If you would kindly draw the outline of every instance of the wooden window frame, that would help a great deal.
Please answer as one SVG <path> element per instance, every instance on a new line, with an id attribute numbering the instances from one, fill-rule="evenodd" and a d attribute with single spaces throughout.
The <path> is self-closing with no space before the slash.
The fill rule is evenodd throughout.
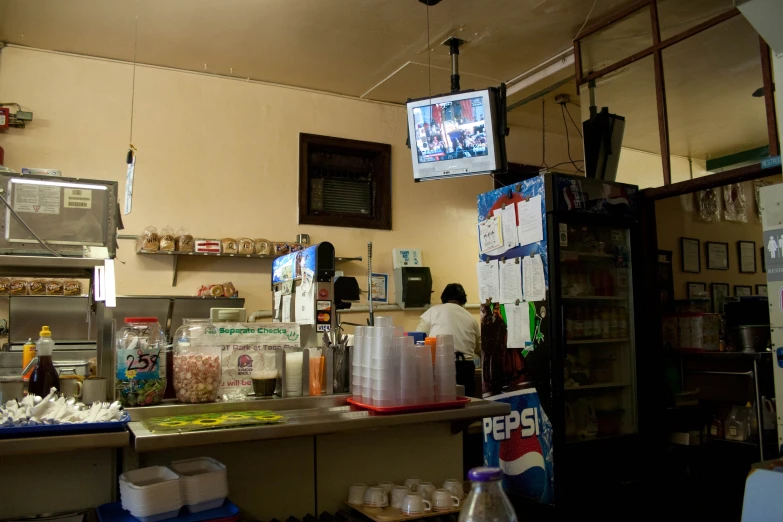
<path id="1" fill-rule="evenodd" d="M 670 146 L 662 51 L 671 46 L 739 15 L 740 11 L 734 7 L 665 40 L 661 40 L 658 13 L 658 0 L 639 0 L 606 18 L 590 26 L 574 40 L 575 72 L 578 93 L 580 87 L 599 78 L 648 56 L 652 55 L 654 59 L 655 86 L 661 156 L 663 172 L 663 189 L 671 184 Z M 651 26 L 653 45 L 590 74 L 583 75 L 581 51 L 581 40 L 611 25 L 644 8 L 650 9 Z M 780 155 L 779 139 L 776 121 L 772 69 L 769 46 L 759 37 L 769 148 L 770 157 Z M 736 173 L 739 177 L 748 176 L 745 167 L 724 172 L 724 183 L 730 182 L 732 173 Z M 695 179 L 676 184 L 695 187 L 703 183 Z M 684 187 L 678 187 L 679 192 Z"/>
<path id="2" fill-rule="evenodd" d="M 386 230 L 392 230 L 391 195 L 391 145 L 380 143 L 310 134 L 300 133 L 299 148 L 299 224 Z M 354 154 L 361 153 L 373 156 L 373 161 L 377 170 L 373 174 L 373 182 L 372 201 L 373 215 L 366 217 L 343 215 L 329 215 L 311 214 L 310 209 L 310 186 L 308 172 L 308 163 L 309 151 L 311 146 L 338 151 L 343 150 Z"/>

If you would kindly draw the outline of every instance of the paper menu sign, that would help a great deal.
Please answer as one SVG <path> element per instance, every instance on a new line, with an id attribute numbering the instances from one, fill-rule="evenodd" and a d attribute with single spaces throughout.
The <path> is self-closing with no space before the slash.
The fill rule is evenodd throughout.
<path id="1" fill-rule="evenodd" d="M 282 307 L 281 318 L 282 322 L 291 322 L 291 294 L 287 295 L 282 295 Z"/>
<path id="2" fill-rule="evenodd" d="M 315 313 L 315 286 L 311 281 L 309 285 L 301 284 L 297 289 L 295 303 L 296 307 L 294 321 L 300 324 L 315 324 L 316 320 Z"/>
<path id="3" fill-rule="evenodd" d="M 526 201 L 517 202 L 518 222 L 519 222 L 518 231 L 518 236 L 519 244 L 523 246 L 543 240 L 543 223 L 541 205 L 541 196 L 535 196 Z"/>
<path id="4" fill-rule="evenodd" d="M 529 303 L 523 302 L 518 305 L 514 304 L 506 304 L 504 307 L 507 324 L 507 348 L 525 348 L 532 344 L 530 333 L 530 322 Z"/>
<path id="5" fill-rule="evenodd" d="M 542 261 L 541 257 L 537 255 L 527 256 L 523 258 L 523 290 L 525 300 L 530 302 L 541 301 L 545 299 L 545 294 L 546 288 Z"/>
<path id="6" fill-rule="evenodd" d="M 279 321 L 281 316 L 281 309 L 282 291 L 274 291 L 274 298 L 273 321 Z"/>
<path id="7" fill-rule="evenodd" d="M 515 303 L 524 299 L 522 281 L 522 266 L 518 258 L 499 262 L 499 293 L 498 302 L 502 304 L 509 303 Z"/>
<path id="8" fill-rule="evenodd" d="M 501 218 L 501 224 L 503 240 L 503 244 L 498 248 L 486 253 L 489 255 L 497 256 L 502 254 L 518 245 L 517 232 L 516 206 L 513 203 L 502 208 L 493 210 L 493 215 Z"/>
<path id="9" fill-rule="evenodd" d="M 489 299 L 497 303 L 499 293 L 498 289 L 499 285 L 498 260 L 492 260 L 488 262 L 477 262 L 477 272 L 479 288 L 479 297 L 480 303 L 484 303 Z"/>
<path id="10" fill-rule="evenodd" d="M 483 221 L 478 224 L 478 231 L 480 251 L 483 254 L 503 246 L 503 241 L 501 225 L 501 218 L 497 216 L 492 216 Z"/>

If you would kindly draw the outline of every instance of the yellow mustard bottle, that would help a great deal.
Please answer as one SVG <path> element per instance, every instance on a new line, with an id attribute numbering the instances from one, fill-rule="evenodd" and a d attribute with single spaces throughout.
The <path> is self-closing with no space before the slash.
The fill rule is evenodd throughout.
<path id="1" fill-rule="evenodd" d="M 37 354 L 36 346 L 30 337 L 23 347 L 23 354 L 22 369 L 24 369 Z M 26 382 L 32 373 L 33 369 L 31 368 L 23 377 Z"/>

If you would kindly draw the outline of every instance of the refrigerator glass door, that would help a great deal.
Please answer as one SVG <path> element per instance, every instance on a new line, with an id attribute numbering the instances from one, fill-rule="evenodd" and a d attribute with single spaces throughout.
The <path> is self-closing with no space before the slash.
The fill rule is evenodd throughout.
<path id="1" fill-rule="evenodd" d="M 633 317 L 634 309 L 630 252 L 630 232 L 627 228 L 570 222 L 560 224 L 560 297 L 562 304 L 565 336 L 564 387 L 566 419 L 566 440 L 571 442 L 637 433 L 637 398 Z"/>

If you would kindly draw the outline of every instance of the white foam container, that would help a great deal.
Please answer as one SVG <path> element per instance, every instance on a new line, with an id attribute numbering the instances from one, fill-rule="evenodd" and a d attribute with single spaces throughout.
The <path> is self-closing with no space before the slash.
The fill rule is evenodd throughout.
<path id="1" fill-rule="evenodd" d="M 119 478 L 120 492 L 122 507 L 127 510 L 136 518 L 144 522 L 155 522 L 176 517 L 184 503 L 181 494 L 180 476 L 172 470 L 164 466 L 154 466 L 125 472 Z"/>
<path id="2" fill-rule="evenodd" d="M 180 481 L 183 500 L 189 511 L 193 513 L 221 506 L 228 494 L 227 474 L 225 465 L 212 458 L 206 457 L 176 461 L 172 462 L 171 466 L 181 477 Z"/>

